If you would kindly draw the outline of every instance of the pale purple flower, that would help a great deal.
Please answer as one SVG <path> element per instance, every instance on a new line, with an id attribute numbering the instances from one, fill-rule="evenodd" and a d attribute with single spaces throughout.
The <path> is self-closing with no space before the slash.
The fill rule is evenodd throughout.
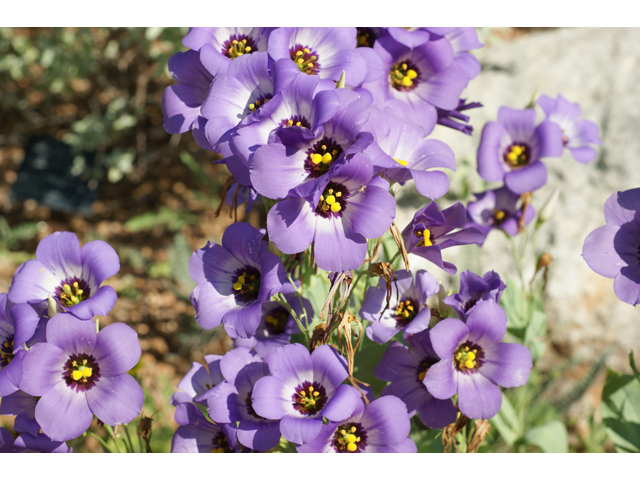
<path id="1" fill-rule="evenodd" d="M 490 299 L 498 303 L 503 292 L 506 287 L 497 273 L 493 271 L 487 272 L 481 277 L 473 272 L 467 270 L 460 274 L 460 282 L 459 293 L 452 294 L 444 299 L 444 303 L 452 307 L 456 312 L 461 320 L 466 321 L 468 315 L 472 308 L 474 308 L 479 301 Z"/>
<path id="2" fill-rule="evenodd" d="M 233 453 L 237 448 L 236 430 L 230 425 L 225 424 L 217 425 L 206 419 L 204 415 L 196 405 L 189 403 L 182 403 L 177 406 L 174 416 L 175 421 L 180 425 L 172 438 L 171 453 Z"/>
<path id="3" fill-rule="evenodd" d="M 72 439 L 82 434 L 90 425 L 94 414 L 106 424 L 113 425 L 128 423 L 140 413 L 144 397 L 143 390 L 133 377 L 125 373 L 136 365 L 141 355 L 141 348 L 135 331 L 126 325 L 119 323 L 109 325 L 96 334 L 96 325 L 92 322 L 82 321 L 67 313 L 59 313 L 48 322 L 46 332 L 47 343 L 37 343 L 30 348 L 23 360 L 23 374 L 20 387 L 24 392 L 40 398 L 35 409 L 35 417 L 43 432 L 52 440 L 61 441 Z"/>
<path id="4" fill-rule="evenodd" d="M 191 277 L 198 285 L 191 294 L 191 300 L 196 311 L 196 319 L 203 328 L 210 329 L 223 323 L 228 334 L 232 337 L 248 338 L 255 333 L 261 318 L 262 303 L 269 301 L 272 296 L 280 291 L 286 279 L 286 273 L 280 259 L 274 254 L 269 252 L 267 242 L 263 240 L 265 232 L 257 229 L 246 223 L 237 223 L 229 226 L 224 232 L 221 246 L 210 242 L 192 255 L 189 264 L 189 272 Z"/>
<path id="5" fill-rule="evenodd" d="M 98 240 L 87 243 L 81 249 L 77 236 L 69 232 L 56 232 L 44 238 L 37 247 L 34 260 L 29 260 L 19 267 L 14 275 L 8 294 L 9 301 L 16 304 L 22 303 L 41 304 L 51 295 L 64 310 L 83 320 L 90 319 L 95 315 L 106 316 L 115 304 L 117 297 L 115 290 L 109 286 L 100 286 L 104 281 L 117 273 L 120 268 L 119 258 L 114 249 L 105 242 Z"/>
<path id="6" fill-rule="evenodd" d="M 427 298 L 438 293 L 439 289 L 439 283 L 432 275 L 425 270 L 421 270 L 416 273 L 416 279 L 414 284 L 412 273 L 402 270 L 396 273 L 397 279 L 391 283 L 391 294 L 389 308 L 385 309 L 387 292 L 385 279 L 380 277 L 378 287 L 371 287 L 367 290 L 364 301 L 359 313 L 362 318 L 371 322 L 366 331 L 368 338 L 376 343 L 383 344 L 390 340 L 396 333 L 402 331 L 408 334 L 416 334 L 428 328 L 431 317 L 430 310 L 426 304 Z"/>
<path id="7" fill-rule="evenodd" d="M 280 431 L 287 440 L 297 444 L 309 443 L 319 434 L 323 425 L 323 417 L 333 422 L 338 422 L 350 417 L 362 402 L 360 394 L 352 386 L 340 384 L 348 377 L 347 362 L 332 346 L 324 345 L 316 348 L 311 355 L 305 346 L 298 344 L 282 346 L 274 351 L 266 358 L 271 375 L 259 379 L 255 384 L 252 395 L 252 405 L 257 414 L 267 419 L 280 420 Z"/>
<path id="8" fill-rule="evenodd" d="M 614 278 L 614 291 L 617 297 L 624 302 L 636 306 L 640 301 L 640 188 L 614 193 L 605 201 L 604 210 L 606 225 L 598 228 L 591 232 L 585 240 L 582 255 L 591 269 L 598 274 L 608 278 Z"/>
<path id="9" fill-rule="evenodd" d="M 0 405 L 0 415 L 8 415 L 15 416 L 13 429 L 17 432 L 22 433 L 26 433 L 34 437 L 38 436 L 40 430 L 40 426 L 35 419 L 35 409 L 38 399 L 20 390 L 9 395 L 3 396 Z"/>
<path id="10" fill-rule="evenodd" d="M 224 378 L 220 369 L 220 362 L 223 356 L 217 355 L 205 355 L 205 359 L 206 367 L 197 362 L 193 362 L 192 367 L 180 381 L 177 386 L 178 391 L 173 394 L 171 398 L 171 403 L 175 406 L 181 403 L 194 401 L 195 398 L 201 396 L 215 386 L 222 382 Z M 205 406 L 207 402 L 199 402 Z"/>
<path id="11" fill-rule="evenodd" d="M 496 415 L 501 408 L 502 396 L 499 386 L 508 387 L 517 387 L 526 384 L 532 365 L 531 352 L 523 345 L 512 343 L 500 343 L 506 333 L 507 323 L 507 316 L 497 303 L 490 299 L 479 302 L 469 313 L 466 322 L 451 318 L 442 320 L 431 329 L 430 334 L 433 349 L 441 360 L 429 368 L 424 378 L 424 382 L 430 394 L 438 399 L 445 400 L 451 398 L 454 394 L 458 393 L 458 407 L 461 413 L 470 418 L 481 419 L 488 419 Z"/>
<path id="12" fill-rule="evenodd" d="M 594 122 L 587 120 L 580 120 L 581 109 L 579 104 L 570 102 L 560 95 L 554 100 L 544 94 L 537 99 L 538 105 L 542 108 L 545 113 L 547 120 L 555 123 L 562 129 L 562 138 L 564 147 L 570 151 L 574 159 L 581 163 L 588 163 L 596 159 L 597 153 L 590 144 L 601 145 L 598 131 L 598 127 Z"/>

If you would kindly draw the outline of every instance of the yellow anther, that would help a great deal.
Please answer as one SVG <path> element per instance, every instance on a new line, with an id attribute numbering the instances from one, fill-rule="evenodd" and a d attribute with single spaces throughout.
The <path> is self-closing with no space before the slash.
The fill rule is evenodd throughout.
<path id="1" fill-rule="evenodd" d="M 424 229 L 422 233 L 424 246 L 432 246 L 433 244 L 430 239 L 430 232 L 428 229 Z"/>
<path id="2" fill-rule="evenodd" d="M 86 367 L 81 373 L 83 377 L 87 378 L 92 376 L 92 368 L 90 367 Z"/>
<path id="3" fill-rule="evenodd" d="M 357 449 L 357 445 L 354 443 L 348 443 L 347 448 L 350 452 L 355 452 Z"/>
<path id="4" fill-rule="evenodd" d="M 494 218 L 497 220 L 502 220 L 505 216 L 505 212 L 503 211 L 498 210 L 494 210 Z"/>
<path id="5" fill-rule="evenodd" d="M 407 76 L 411 79 L 415 79 L 417 76 L 417 72 L 415 70 L 411 69 L 409 71 L 408 69 Z"/>
<path id="6" fill-rule="evenodd" d="M 341 209 L 341 205 L 338 203 L 333 203 L 330 208 L 332 212 L 339 212 Z"/>
<path id="7" fill-rule="evenodd" d="M 300 65 L 301 65 L 305 62 L 304 61 L 302 58 L 298 58 L 297 60 L 297 64 Z"/>
<path id="8" fill-rule="evenodd" d="M 469 352 L 469 350 L 470 350 L 468 346 L 465 347 L 465 352 Z"/>
<path id="9" fill-rule="evenodd" d="M 408 76 L 404 76 L 401 82 L 403 86 L 408 87 L 412 86 L 413 85 L 413 81 Z"/>
<path id="10" fill-rule="evenodd" d="M 83 294 L 83 290 L 82 289 L 78 289 L 77 292 L 78 295 L 82 295 Z"/>
<path id="11" fill-rule="evenodd" d="M 304 48 L 304 53 L 305 53 L 309 54 L 310 52 L 311 51 L 307 48 Z"/>
<path id="12" fill-rule="evenodd" d="M 334 191 L 332 188 L 330 188 L 327 190 L 330 195 L 333 195 Z"/>
<path id="13" fill-rule="evenodd" d="M 342 436 L 346 435 L 346 431 L 343 429 L 339 432 Z"/>
<path id="14" fill-rule="evenodd" d="M 245 44 L 247 43 L 247 40 L 246 39 L 242 39 L 242 43 Z"/>
<path id="15" fill-rule="evenodd" d="M 517 161 L 518 155 L 514 152 L 512 151 L 507 154 L 508 161 L 509 160 L 513 162 Z"/>
<path id="16" fill-rule="evenodd" d="M 86 365 L 87 363 L 87 359 L 84 359 L 82 362 L 83 365 Z"/>
<path id="17" fill-rule="evenodd" d="M 307 68 L 313 68 L 314 64 L 313 66 L 313 63 L 309 62 L 307 65 Z"/>
<path id="18" fill-rule="evenodd" d="M 407 310 L 412 311 L 415 309 L 410 305 L 407 305 L 406 308 Z"/>
<path id="19" fill-rule="evenodd" d="M 244 276 L 240 276 L 239 278 L 238 276 L 238 283 L 243 284 L 245 283 L 245 278 Z"/>
<path id="20" fill-rule="evenodd" d="M 303 52 L 302 51 L 298 51 L 294 54 L 298 57 L 302 56 L 303 54 Z"/>
<path id="21" fill-rule="evenodd" d="M 75 295 L 74 297 L 72 294 L 70 298 L 72 302 L 77 304 L 78 303 L 79 303 L 78 299 Z"/>
<path id="22" fill-rule="evenodd" d="M 426 371 L 424 371 L 419 373 L 418 378 L 421 381 L 423 381 L 426 374 Z"/>
<path id="23" fill-rule="evenodd" d="M 335 193 L 335 197 L 339 197 L 338 198 L 342 196 L 342 192 L 339 191 Z"/>
<path id="24" fill-rule="evenodd" d="M 288 126 L 292 126 L 293 125 L 293 121 L 292 120 L 288 120 L 287 122 Z"/>
<path id="25" fill-rule="evenodd" d="M 322 194 L 320 197 L 320 201 L 323 202 L 324 201 L 324 197 Z"/>
<path id="26" fill-rule="evenodd" d="M 308 390 L 310 391 L 308 392 L 313 392 L 314 390 L 315 389 L 311 386 L 309 386 Z"/>
<path id="27" fill-rule="evenodd" d="M 233 41 L 232 39 L 232 43 L 235 45 L 239 44 L 238 43 L 238 41 L 234 39 Z"/>
<path id="28" fill-rule="evenodd" d="M 473 352 L 468 352 L 467 356 L 468 360 L 472 360 L 471 361 L 475 360 L 476 356 Z"/>
<path id="29" fill-rule="evenodd" d="M 322 162 L 326 164 L 331 162 L 333 159 L 332 155 L 329 153 L 325 153 L 322 157 Z"/>
<path id="30" fill-rule="evenodd" d="M 469 359 L 467 360 L 466 360 L 464 364 L 466 367 L 470 369 L 474 367 L 475 365 L 473 361 Z"/>
<path id="31" fill-rule="evenodd" d="M 405 318 L 408 318 L 409 316 L 409 312 L 405 310 L 404 309 L 403 313 L 402 313 Z"/>
<path id="32" fill-rule="evenodd" d="M 74 282 L 73 285 L 73 287 L 77 289 L 79 285 L 78 286 L 78 282 Z"/>
<path id="33" fill-rule="evenodd" d="M 71 289 L 69 285 L 68 284 L 64 284 L 66 285 L 63 285 L 64 290 L 69 293 L 71 292 Z"/>
<path id="34" fill-rule="evenodd" d="M 398 163 L 403 166 L 405 166 L 409 163 L 405 160 L 400 160 L 396 158 L 393 159 Z"/>
<path id="35" fill-rule="evenodd" d="M 78 370 L 74 370 L 72 373 L 72 376 L 73 380 L 77 381 L 81 379 L 83 377 L 83 373 L 82 372 Z"/>
<path id="36" fill-rule="evenodd" d="M 260 102 L 261 101 L 257 100 L 255 101 L 255 105 L 259 107 L 260 106 Z"/>
<path id="37" fill-rule="evenodd" d="M 309 399 L 309 403 L 312 405 L 315 405 L 316 403 L 314 399 Z"/>
<path id="38" fill-rule="evenodd" d="M 234 282 L 233 288 L 238 291 L 242 289 L 242 284 L 238 282 L 236 282 L 235 284 Z"/>
<path id="39" fill-rule="evenodd" d="M 321 155 L 316 153 L 316 154 L 311 155 L 311 157 L 312 163 L 317 164 L 318 164 L 322 161 L 322 157 Z"/>
<path id="40" fill-rule="evenodd" d="M 356 431 L 356 427 L 354 426 L 352 426 L 350 430 L 351 433 L 355 433 Z"/>
<path id="41" fill-rule="evenodd" d="M 403 70 L 407 70 L 408 67 L 406 63 L 403 63 L 401 66 L 401 67 Z"/>
<path id="42" fill-rule="evenodd" d="M 330 205 L 333 205 L 336 201 L 335 197 L 333 195 L 329 195 L 325 200 L 326 203 Z"/>
<path id="43" fill-rule="evenodd" d="M 300 395 L 304 397 L 306 396 L 306 392 L 305 391 L 301 391 L 300 394 Z"/>
<path id="44" fill-rule="evenodd" d="M 74 367 L 78 366 L 77 365 L 77 362 L 74 360 L 71 365 Z"/>
<path id="45" fill-rule="evenodd" d="M 224 453 L 224 449 L 220 447 L 216 448 L 214 448 L 211 453 Z"/>
<path id="46" fill-rule="evenodd" d="M 301 122 L 298 121 L 298 123 L 297 121 L 295 125 L 297 126 L 301 126 Z"/>
<path id="47" fill-rule="evenodd" d="M 319 392 L 315 391 L 314 393 L 313 391 L 313 395 L 316 397 L 319 396 Z"/>
<path id="48" fill-rule="evenodd" d="M 251 103 L 253 104 L 249 104 L 248 106 L 249 110 L 253 111 L 255 108 L 255 104 Z"/>
<path id="49" fill-rule="evenodd" d="M 356 436 L 352 434 L 349 434 L 347 438 L 347 442 L 350 443 L 355 443 L 356 439 Z"/>

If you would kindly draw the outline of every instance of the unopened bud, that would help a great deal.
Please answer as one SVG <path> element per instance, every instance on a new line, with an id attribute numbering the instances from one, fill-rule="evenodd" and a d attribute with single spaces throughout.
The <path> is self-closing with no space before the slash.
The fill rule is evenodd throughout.
<path id="1" fill-rule="evenodd" d="M 55 299 L 50 295 L 49 294 L 47 301 L 48 318 L 53 318 L 56 314 L 63 311 L 60 307 Z"/>
<path id="2" fill-rule="evenodd" d="M 336 88 L 345 88 L 346 80 L 346 74 L 344 70 L 343 70 L 342 74 L 337 84 Z"/>

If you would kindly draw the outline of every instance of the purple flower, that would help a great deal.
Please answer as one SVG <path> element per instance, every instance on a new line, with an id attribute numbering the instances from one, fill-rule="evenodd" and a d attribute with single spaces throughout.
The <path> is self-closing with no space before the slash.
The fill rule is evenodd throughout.
<path id="1" fill-rule="evenodd" d="M 69 232 L 56 232 L 44 238 L 37 247 L 34 260 L 29 260 L 19 267 L 14 275 L 8 294 L 9 301 L 16 304 L 23 303 L 37 304 L 46 301 L 49 295 L 53 296 L 64 310 L 81 319 L 90 319 L 96 315 L 106 316 L 115 304 L 117 297 L 114 289 L 109 286 L 100 286 L 103 281 L 116 274 L 120 268 L 119 259 L 113 248 L 106 243 L 98 240 L 87 243 L 81 249 L 77 236 Z"/>
<path id="2" fill-rule="evenodd" d="M 171 403 L 175 406 L 181 403 L 194 401 L 195 398 L 202 395 L 224 380 L 220 367 L 221 355 L 206 355 L 204 357 L 207 368 L 197 362 L 193 362 L 192 367 L 177 385 L 178 390 L 171 396 Z M 198 402 L 201 403 L 206 406 L 206 402 Z"/>
<path id="3" fill-rule="evenodd" d="M 412 49 L 396 41 L 389 34 L 381 33 L 373 48 L 382 60 L 385 75 L 375 81 L 365 83 L 363 86 L 372 93 L 374 100 L 373 106 L 382 109 L 389 107 L 401 118 L 412 121 L 421 127 L 426 135 L 432 131 L 437 121 L 436 107 L 447 110 L 455 109 L 459 102 L 459 96 L 468 83 L 468 76 L 464 69 L 454 63 L 454 52 L 450 42 L 445 38 L 427 42 Z"/>
<path id="4" fill-rule="evenodd" d="M 391 37 L 397 42 L 411 49 L 418 47 L 431 40 L 436 40 L 444 36 L 449 34 L 453 31 L 453 27 L 387 27 L 386 30 Z"/>
<path id="5" fill-rule="evenodd" d="M 46 332 L 47 343 L 37 343 L 30 348 L 23 360 L 23 375 L 20 387 L 24 392 L 40 398 L 35 408 L 35 417 L 43 432 L 53 440 L 62 441 L 74 438 L 83 433 L 90 425 L 94 414 L 106 424 L 113 425 L 128 423 L 140 413 L 144 397 L 142 389 L 133 377 L 125 373 L 136 365 L 141 355 L 141 348 L 135 331 L 126 325 L 119 323 L 108 325 L 97 334 L 94 322 L 82 321 L 67 313 L 59 313 L 48 322 Z"/>
<path id="6" fill-rule="evenodd" d="M 613 193 L 605 202 L 604 209 L 606 225 L 598 228 L 591 232 L 585 240 L 582 255 L 591 269 L 598 274 L 608 278 L 614 278 L 614 291 L 617 297 L 624 302 L 636 306 L 640 301 L 640 187 L 626 191 Z"/>
<path id="7" fill-rule="evenodd" d="M 480 73 L 481 67 L 479 62 L 472 54 L 467 51 L 471 50 L 478 49 L 484 46 L 479 40 L 476 31 L 475 27 L 454 27 L 451 31 L 445 34 L 446 38 L 450 41 L 455 53 L 454 62 L 465 70 L 470 80 L 474 78 Z"/>
<path id="8" fill-rule="evenodd" d="M 237 438 L 241 444 L 253 450 L 260 451 L 266 451 L 272 449 L 279 443 L 281 435 L 278 419 L 269 419 L 257 414 L 252 403 L 252 392 L 257 381 L 264 377 L 269 375 L 269 368 L 255 353 L 244 347 L 240 347 L 226 353 L 221 362 L 221 369 L 226 381 L 220 384 L 200 398 L 207 400 L 209 417 L 216 423 L 237 425 Z"/>
<path id="9" fill-rule="evenodd" d="M 339 422 L 331 422 L 327 425 L 322 425 L 319 434 L 312 442 L 297 447 L 297 451 L 301 453 L 415 453 L 417 449 L 413 441 L 407 438 L 411 427 L 409 416 L 405 405 L 401 400 L 393 396 L 387 396 L 374 401 L 365 407 L 362 401 L 358 404 L 356 411 L 349 417 Z"/>
<path id="10" fill-rule="evenodd" d="M 329 79 L 337 82 L 345 70 L 347 84 L 354 86 L 360 86 L 366 77 L 367 69 L 366 61 L 356 51 L 356 27 L 342 27 L 316 28 L 303 27 L 299 28 L 285 27 L 276 30 L 270 35 L 268 50 L 271 57 L 276 60 L 287 58 L 294 62 L 300 71 L 309 75 L 317 75 L 322 79 Z"/>
<path id="11" fill-rule="evenodd" d="M 467 135 L 471 135 L 473 131 L 473 127 L 468 124 L 470 118 L 466 115 L 465 115 L 460 112 L 470 109 L 484 107 L 480 102 L 466 103 L 466 99 L 460 99 L 458 107 L 452 110 L 445 110 L 437 108 L 437 114 L 438 116 L 437 123 L 443 126 L 457 130 Z"/>
<path id="12" fill-rule="evenodd" d="M 410 417 L 417 412 L 423 424 L 432 429 L 440 429 L 456 421 L 457 411 L 450 399 L 439 400 L 433 397 L 427 389 L 424 383 L 425 376 L 431 366 L 437 363 L 440 359 L 433 349 L 428 331 L 411 336 L 411 349 L 395 341 L 391 343 L 374 369 L 374 375 L 380 380 L 391 382 L 381 392 L 382 396 L 393 395 L 401 399 L 405 403 Z"/>
<path id="13" fill-rule="evenodd" d="M 263 52 L 267 50 L 267 43 L 270 33 L 275 29 L 271 27 L 191 27 L 188 33 L 182 40 L 183 45 L 195 51 L 201 51 L 203 63 L 210 69 L 221 65 L 227 68 L 234 59 L 258 52 Z"/>
<path id="14" fill-rule="evenodd" d="M 196 405 L 189 403 L 182 403 L 177 406 L 174 417 L 179 426 L 172 439 L 171 453 L 232 453 L 237 447 L 236 430 L 229 425 L 216 425 L 206 419 L 204 415 Z"/>
<path id="15" fill-rule="evenodd" d="M 168 67 L 171 75 L 179 84 L 167 87 L 163 94 L 162 105 L 164 120 L 163 126 L 168 133 L 173 134 L 183 133 L 192 130 L 194 138 L 199 146 L 208 150 L 213 150 L 205 136 L 204 130 L 207 120 L 201 115 L 201 107 L 214 76 L 225 71 L 226 67 L 220 71 L 210 72 L 201 64 L 199 52 L 192 50 L 184 52 L 178 52 L 169 59 Z"/>
<path id="16" fill-rule="evenodd" d="M 539 160 L 544 157 L 556 157 L 562 155 L 562 132 L 556 123 L 544 121 L 535 127 L 536 113 L 534 109 L 518 110 L 503 106 L 498 110 L 498 122 L 489 122 L 484 126 L 477 156 L 479 174 L 485 181 L 503 181 L 510 190 L 519 194 L 530 192 L 542 187 L 546 183 L 547 175 L 546 166 Z"/>
<path id="17" fill-rule="evenodd" d="M 35 409 L 38 399 L 19 390 L 10 395 L 4 396 L 0 405 L 0 415 L 15 415 L 14 424 L 13 429 L 17 432 L 26 433 L 34 437 L 38 436 L 41 427 L 35 419 Z"/>
<path id="18" fill-rule="evenodd" d="M 436 203 L 432 202 L 416 212 L 412 220 L 402 232 L 404 241 L 408 252 L 423 257 L 450 274 L 455 274 L 457 270 L 454 264 L 442 261 L 441 250 L 450 247 L 475 243 L 480 245 L 484 240 L 484 235 L 474 227 L 453 232 L 456 228 L 463 226 L 467 220 L 467 213 L 463 205 L 459 202 L 441 212 Z"/>
<path id="19" fill-rule="evenodd" d="M 73 449 L 68 447 L 65 442 L 55 441 L 52 440 L 42 433 L 37 433 L 34 435 L 26 434 L 22 434 L 14 440 L 9 431 L 4 428 L 0 428 L 0 453 L 35 453 L 39 452 L 44 453 L 72 453 Z"/>
<path id="20" fill-rule="evenodd" d="M 581 109 L 578 103 L 570 103 L 560 94 L 555 101 L 548 96 L 544 95 L 538 98 L 537 103 L 542 108 L 545 113 L 547 120 L 555 123 L 562 129 L 562 135 L 563 145 L 569 149 L 574 159 L 581 163 L 588 163 L 595 160 L 597 153 L 589 144 L 601 145 L 601 142 L 599 138 L 598 127 L 594 122 L 587 120 L 579 120 L 581 113 Z"/>
<path id="21" fill-rule="evenodd" d="M 441 141 L 433 139 L 424 139 L 423 131 L 412 123 L 403 120 L 394 115 L 392 111 L 388 108 L 383 112 L 377 109 L 372 109 L 368 125 L 365 129 L 369 129 L 373 134 L 376 141 L 369 146 L 365 152 L 369 155 L 375 167 L 385 167 L 381 172 L 381 176 L 393 183 L 398 182 L 402 184 L 408 180 L 413 179 L 418 192 L 433 200 L 443 196 L 449 188 L 449 182 L 446 173 L 439 171 L 427 171 L 436 168 L 444 168 L 455 170 L 455 157 L 450 147 Z"/>
<path id="22" fill-rule="evenodd" d="M 362 318 L 373 323 L 367 327 L 366 333 L 370 340 L 380 344 L 384 344 L 400 331 L 410 334 L 416 334 L 428 328 L 431 317 L 430 310 L 426 304 L 427 298 L 438 293 L 439 289 L 438 280 L 425 270 L 421 270 L 416 273 L 415 285 L 411 273 L 403 270 L 396 273 L 398 279 L 392 283 L 390 307 L 385 310 L 387 292 L 385 279 L 380 277 L 378 287 L 371 287 L 367 290 L 365 298 L 359 313 Z"/>
<path id="23" fill-rule="evenodd" d="M 255 384 L 252 396 L 252 403 L 256 413 L 264 418 L 280 420 L 280 430 L 286 439 L 297 444 L 305 444 L 311 442 L 320 432 L 324 417 L 333 422 L 338 422 L 350 417 L 362 402 L 360 394 L 353 387 L 341 384 L 348 377 L 347 364 L 334 348 L 324 345 L 315 349 L 311 355 L 304 345 L 294 344 L 281 347 L 273 351 L 266 359 L 271 375 L 259 379 Z"/>
<path id="24" fill-rule="evenodd" d="M 466 321 L 468 314 L 476 305 L 479 301 L 490 299 L 498 303 L 502 294 L 506 286 L 501 280 L 499 275 L 493 271 L 487 272 L 481 277 L 473 272 L 467 270 L 460 274 L 460 284 L 459 293 L 451 295 L 444 299 L 444 303 L 450 306 L 455 310 L 462 321 Z"/>
<path id="25" fill-rule="evenodd" d="M 300 329 L 294 319 L 285 307 L 277 302 L 268 302 L 263 304 L 260 324 L 254 336 L 248 339 L 234 339 L 234 347 L 242 347 L 253 348 L 261 358 L 265 358 L 270 352 L 279 347 L 290 343 L 291 335 L 300 333 Z M 284 297 L 300 319 L 303 313 L 303 305 L 306 312 L 308 321 L 311 322 L 314 313 L 312 305 L 306 298 L 298 297 L 295 293 L 292 285 L 288 283 L 283 286 L 282 292 Z"/>
<path id="26" fill-rule="evenodd" d="M 210 242 L 205 247 L 193 253 L 189 263 L 189 272 L 191 277 L 198 285 L 191 294 L 191 300 L 196 311 L 196 319 L 203 328 L 210 329 L 223 323 L 228 334 L 232 337 L 248 338 L 254 334 L 260 322 L 262 308 L 261 304 L 270 300 L 271 296 L 280 291 L 286 279 L 286 272 L 279 258 L 268 251 L 268 244 L 263 239 L 265 232 L 257 229 L 246 223 L 236 223 L 228 227 L 223 235 L 221 246 Z"/>
<path id="27" fill-rule="evenodd" d="M 468 216 L 470 221 L 465 227 L 473 227 L 480 231 L 486 236 L 491 230 L 496 228 L 502 230 L 510 236 L 517 236 L 519 232 L 519 223 L 522 216 L 522 211 L 517 205 L 520 198 L 519 194 L 514 193 L 506 187 L 502 187 L 497 189 L 475 194 L 477 201 L 469 203 L 467 207 Z M 535 216 L 535 210 L 533 206 L 529 204 L 525 211 L 525 218 L 523 226 L 528 224 Z"/>
<path id="28" fill-rule="evenodd" d="M 388 192 L 388 183 L 377 177 L 372 181 L 373 167 L 367 156 L 363 154 L 357 154 L 338 167 L 330 178 L 325 177 L 320 190 L 305 198 L 292 198 L 279 202 L 268 212 L 267 223 L 270 238 L 283 253 L 292 254 L 304 251 L 313 243 L 315 260 L 318 266 L 327 271 L 340 272 L 355 269 L 365 260 L 367 251 L 367 239 L 381 236 L 391 224 L 395 215 L 395 200 Z"/>
<path id="29" fill-rule="evenodd" d="M 502 401 L 502 395 L 498 385 L 505 387 L 515 387 L 524 385 L 527 381 L 532 365 L 531 352 L 524 345 L 509 343 L 500 343 L 506 333 L 507 316 L 497 303 L 490 299 L 479 302 L 469 313 L 466 324 L 460 320 L 451 318 L 440 321 L 430 332 L 433 349 L 442 360 L 430 367 L 424 378 L 424 382 L 429 392 L 436 398 L 444 400 L 458 393 L 458 406 L 461 413 L 470 418 L 487 419 L 496 415 L 500 409 Z"/>

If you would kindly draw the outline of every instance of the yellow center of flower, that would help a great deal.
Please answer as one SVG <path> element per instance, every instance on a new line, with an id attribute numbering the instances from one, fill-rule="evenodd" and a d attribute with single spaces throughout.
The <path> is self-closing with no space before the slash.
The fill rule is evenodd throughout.
<path id="1" fill-rule="evenodd" d="M 393 159 L 398 163 L 403 166 L 407 166 L 408 162 L 405 160 L 400 160 L 394 157 Z"/>
<path id="2" fill-rule="evenodd" d="M 415 236 L 418 238 L 422 238 L 422 239 L 417 245 L 417 247 L 427 246 L 432 246 L 433 244 L 430 238 L 431 234 L 429 230 L 426 227 L 424 230 L 415 232 Z"/>
<path id="3" fill-rule="evenodd" d="M 495 220 L 500 221 L 504 219 L 505 215 L 506 215 L 504 211 L 498 210 L 494 210 L 493 212 L 494 216 L 493 214 Z"/>
<path id="4" fill-rule="evenodd" d="M 504 159 L 510 166 L 514 167 L 518 167 L 523 166 L 528 164 L 529 158 L 529 154 L 527 146 L 523 145 L 511 145 L 507 151 L 504 155 Z"/>
<path id="5" fill-rule="evenodd" d="M 72 372 L 72 377 L 76 382 L 81 381 L 86 382 L 86 379 L 91 377 L 93 372 L 92 368 L 87 366 L 87 359 L 83 359 L 80 365 L 78 365 L 77 361 L 73 361 L 71 366 L 75 368 Z"/>
<path id="6" fill-rule="evenodd" d="M 79 283 L 80 282 L 74 281 L 71 285 L 67 283 L 62 285 L 62 292 L 60 293 L 61 303 L 65 306 L 69 307 L 77 304 L 86 299 L 84 295 L 84 290 L 80 288 Z"/>
<path id="7" fill-rule="evenodd" d="M 359 446 L 357 445 L 361 440 L 361 438 L 356 436 L 355 434 L 357 430 L 355 426 L 352 426 L 348 431 L 342 428 L 339 432 L 341 439 L 349 452 L 355 452 Z"/>
<path id="8" fill-rule="evenodd" d="M 13 353 L 13 348 L 14 344 L 13 340 L 9 341 L 7 340 L 1 345 L 0 350 L 0 357 L 1 361 L 7 365 L 12 361 L 14 357 Z"/>
<path id="9" fill-rule="evenodd" d="M 477 368 L 478 364 L 478 357 L 479 353 L 477 348 L 470 347 L 469 345 L 464 345 L 459 347 L 454 354 L 454 361 L 456 362 L 457 366 L 460 371 L 464 371 Z"/>
<path id="10" fill-rule="evenodd" d="M 428 368 L 423 371 L 421 371 L 418 375 L 418 379 L 421 381 L 423 381 L 426 374 L 429 369 L 430 368 Z"/>
<path id="11" fill-rule="evenodd" d="M 308 48 L 301 45 L 296 45 L 290 49 L 290 57 L 295 63 L 301 72 L 311 75 L 317 74 L 319 67 L 317 55 Z"/>
<path id="12" fill-rule="evenodd" d="M 245 54 L 252 53 L 252 47 L 248 44 L 247 37 L 240 40 L 234 39 L 229 42 L 225 55 L 232 59 L 236 58 Z"/>
<path id="13" fill-rule="evenodd" d="M 335 213 L 339 212 L 342 208 L 340 203 L 336 200 L 342 196 L 342 192 L 338 191 L 334 191 L 334 189 L 330 188 L 324 192 L 328 195 L 321 195 L 320 200 L 321 209 L 325 212 L 331 211 Z"/>
<path id="14" fill-rule="evenodd" d="M 412 90 L 415 86 L 415 80 L 419 77 L 419 72 L 416 67 L 413 67 L 410 62 L 403 62 L 395 65 L 392 68 L 389 76 L 391 84 L 396 90 Z"/>
<path id="15" fill-rule="evenodd" d="M 259 278 L 257 278 L 255 274 L 248 275 L 246 271 L 239 275 L 236 281 L 233 285 L 234 290 L 244 293 L 254 292 L 259 286 Z"/>
<path id="16" fill-rule="evenodd" d="M 271 98 L 272 97 L 268 96 L 262 99 L 258 99 L 248 105 L 247 108 L 252 112 L 256 110 L 268 102 Z M 299 127 L 301 122 L 297 122 Z M 294 123 L 290 120 L 292 124 Z"/>

